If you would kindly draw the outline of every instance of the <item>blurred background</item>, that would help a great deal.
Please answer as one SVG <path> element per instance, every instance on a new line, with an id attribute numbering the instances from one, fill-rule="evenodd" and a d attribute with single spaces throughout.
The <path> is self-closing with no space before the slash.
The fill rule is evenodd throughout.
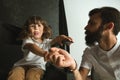
<path id="1" fill-rule="evenodd" d="M 84 32 L 84 28 L 86 25 L 89 18 L 88 16 L 88 12 L 92 9 L 97 7 L 110 6 L 117 8 L 119 11 L 120 9 L 120 5 L 119 7 L 120 0 L 77 0 L 0 0 L 0 55 L 0 64 L 1 62 L 0 69 L 0 80 L 5 80 L 9 70 L 11 69 L 14 63 L 15 62 L 22 57 L 21 46 L 21 41 L 17 41 L 16 39 L 25 21 L 29 16 L 34 15 L 38 15 L 45 19 L 51 27 L 53 31 L 53 37 L 54 37 L 60 34 L 64 34 L 69 36 L 73 38 L 74 42 L 70 47 L 69 50 L 70 54 L 74 57 L 78 64 L 78 66 L 80 65 L 83 52 L 86 47 L 87 47 L 85 43 L 84 36 L 85 38 Z M 117 37 L 120 38 L 120 36 Z"/>

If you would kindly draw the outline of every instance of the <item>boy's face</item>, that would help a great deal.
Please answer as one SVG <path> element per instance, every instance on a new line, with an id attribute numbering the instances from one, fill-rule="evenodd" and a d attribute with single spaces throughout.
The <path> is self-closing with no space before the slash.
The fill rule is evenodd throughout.
<path id="1" fill-rule="evenodd" d="M 43 31 L 44 31 L 44 27 L 40 22 L 36 24 L 30 24 L 29 27 L 29 32 L 31 36 L 32 37 L 37 40 L 42 39 Z"/>

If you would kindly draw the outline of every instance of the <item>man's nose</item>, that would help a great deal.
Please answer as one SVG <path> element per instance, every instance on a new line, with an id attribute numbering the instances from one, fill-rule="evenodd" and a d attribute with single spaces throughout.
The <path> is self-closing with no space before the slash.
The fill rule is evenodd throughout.
<path id="1" fill-rule="evenodd" d="M 88 25 L 87 24 L 84 28 L 84 30 L 87 30 L 88 29 Z"/>

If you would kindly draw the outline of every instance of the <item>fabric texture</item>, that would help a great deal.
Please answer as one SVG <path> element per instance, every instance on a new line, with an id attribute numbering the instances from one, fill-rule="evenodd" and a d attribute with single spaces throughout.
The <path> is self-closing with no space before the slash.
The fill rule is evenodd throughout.
<path id="1" fill-rule="evenodd" d="M 37 45 L 41 48 L 47 51 L 50 49 L 50 45 L 51 39 L 46 39 L 41 43 L 40 43 L 36 41 L 31 38 L 27 38 L 29 39 L 25 39 L 23 42 L 22 46 L 22 50 L 24 54 L 24 57 L 20 60 L 14 64 L 14 66 L 27 65 L 33 65 L 41 68 L 45 70 L 45 66 L 46 62 L 45 62 L 43 57 L 37 55 L 26 49 L 23 49 L 23 46 L 27 43 L 33 43 Z"/>
<path id="2" fill-rule="evenodd" d="M 120 43 L 118 40 L 116 44 L 111 50 L 107 51 L 105 51 L 101 49 L 98 45 L 96 45 L 92 47 L 86 48 L 84 52 L 82 59 L 83 57 L 83 59 L 81 63 L 81 67 L 83 67 L 91 70 L 91 73 L 93 80 L 120 80 Z"/>

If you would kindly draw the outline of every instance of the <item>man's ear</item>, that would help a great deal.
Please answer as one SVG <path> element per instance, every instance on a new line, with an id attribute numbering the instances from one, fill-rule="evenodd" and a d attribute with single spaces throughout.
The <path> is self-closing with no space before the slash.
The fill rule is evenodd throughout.
<path id="1" fill-rule="evenodd" d="M 106 25 L 108 25 L 108 29 L 113 29 L 114 27 L 114 23 L 112 22 L 110 22 Z"/>
<path id="2" fill-rule="evenodd" d="M 110 23 L 105 24 L 105 29 L 113 29 L 114 27 L 114 23 L 112 22 L 108 22 Z"/>

